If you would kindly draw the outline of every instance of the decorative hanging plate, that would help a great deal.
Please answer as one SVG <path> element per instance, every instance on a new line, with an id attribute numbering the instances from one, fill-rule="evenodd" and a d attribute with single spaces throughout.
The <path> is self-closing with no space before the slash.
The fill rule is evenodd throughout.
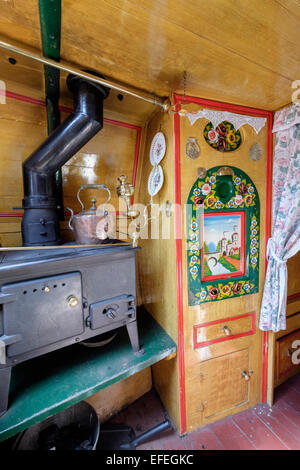
<path id="1" fill-rule="evenodd" d="M 215 129 L 210 121 L 205 127 L 203 134 L 206 141 L 211 147 L 217 150 L 225 152 L 229 152 L 235 150 L 240 146 L 241 142 L 241 135 L 239 130 L 236 130 L 232 123 L 228 121 L 222 121 Z"/>
<path id="2" fill-rule="evenodd" d="M 157 194 L 160 190 L 162 186 L 164 181 L 164 177 L 162 167 L 159 165 L 155 165 L 152 170 L 149 176 L 148 181 L 148 192 L 151 197 Z"/>
<path id="3" fill-rule="evenodd" d="M 153 166 L 158 165 L 163 158 L 165 154 L 166 150 L 166 143 L 164 134 L 162 132 L 158 132 L 154 137 L 151 144 L 150 151 L 150 161 L 152 165 Z"/>

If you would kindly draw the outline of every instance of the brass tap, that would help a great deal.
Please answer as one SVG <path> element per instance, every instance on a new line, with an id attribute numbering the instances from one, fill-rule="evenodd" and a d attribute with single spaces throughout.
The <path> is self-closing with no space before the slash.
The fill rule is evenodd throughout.
<path id="1" fill-rule="evenodd" d="M 126 203 L 127 211 L 127 216 L 130 217 L 136 217 L 139 213 L 138 211 L 134 211 L 131 207 L 131 197 L 133 196 L 134 192 L 134 186 L 130 183 L 127 182 L 127 176 L 123 175 L 122 175 L 118 177 L 118 179 L 120 183 L 118 187 L 117 188 L 117 192 L 118 196 L 124 199 Z"/>

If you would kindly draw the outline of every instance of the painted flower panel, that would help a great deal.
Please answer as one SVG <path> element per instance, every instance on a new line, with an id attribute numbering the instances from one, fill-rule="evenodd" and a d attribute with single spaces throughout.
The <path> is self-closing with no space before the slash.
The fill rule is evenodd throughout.
<path id="1" fill-rule="evenodd" d="M 206 171 L 205 177 L 199 178 L 191 190 L 188 203 L 192 203 L 192 213 L 189 224 L 190 229 L 188 258 L 189 262 L 189 305 L 196 305 L 200 303 L 224 300 L 234 297 L 251 294 L 258 291 L 259 235 L 259 198 L 254 185 L 246 174 L 236 168 L 232 177 L 233 187 L 233 193 L 228 201 L 223 203 L 218 194 L 217 174 L 220 166 Z M 213 221 L 212 212 L 221 217 L 220 210 L 230 213 L 233 220 L 235 211 L 245 211 L 245 232 L 248 239 L 243 257 L 248 268 L 244 273 L 231 280 L 227 277 L 219 280 L 210 278 L 209 270 L 214 274 L 216 265 L 221 266 L 218 262 L 219 256 L 218 252 L 219 248 L 229 242 L 230 234 L 225 233 L 225 241 L 219 246 L 217 239 L 214 243 L 203 244 L 202 237 L 202 230 L 199 217 L 205 216 L 206 212 L 212 215 L 210 217 Z M 237 265 L 240 253 L 225 253 L 224 249 L 221 269 L 233 271 L 231 264 Z M 202 205 L 204 215 L 197 213 L 196 195 L 192 192 L 196 189 L 196 194 L 200 194 L 204 201 Z M 205 247 L 205 258 L 207 262 L 203 269 L 200 258 Z M 206 229 L 203 233 L 208 241 Z M 194 234 L 198 234 L 198 239 Z"/>
<path id="2" fill-rule="evenodd" d="M 217 150 L 225 152 L 229 152 L 238 149 L 242 141 L 240 131 L 235 128 L 231 122 L 227 121 L 222 121 L 215 129 L 210 121 L 205 127 L 203 133 L 205 139 L 208 144 L 213 148 Z"/>

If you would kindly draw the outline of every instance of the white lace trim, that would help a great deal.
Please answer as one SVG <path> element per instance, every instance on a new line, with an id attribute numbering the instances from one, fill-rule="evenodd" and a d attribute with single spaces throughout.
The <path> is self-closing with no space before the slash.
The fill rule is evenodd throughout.
<path id="1" fill-rule="evenodd" d="M 205 118 L 209 120 L 213 125 L 215 129 L 221 122 L 226 120 L 230 122 L 234 125 L 235 129 L 239 129 L 243 124 L 248 124 L 256 131 L 257 135 L 264 126 L 266 122 L 266 118 L 249 116 L 245 115 L 238 114 L 225 111 L 217 111 L 209 109 L 202 109 L 195 113 L 186 113 L 192 126 L 199 118 Z"/>

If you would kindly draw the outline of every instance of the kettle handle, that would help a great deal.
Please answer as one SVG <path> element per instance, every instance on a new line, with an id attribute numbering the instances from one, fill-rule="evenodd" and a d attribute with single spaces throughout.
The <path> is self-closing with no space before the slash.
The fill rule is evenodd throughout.
<path id="1" fill-rule="evenodd" d="M 71 224 L 74 214 L 73 210 L 71 208 L 67 207 L 66 208 L 71 214 L 71 216 L 69 220 L 68 225 L 70 229 L 70 230 L 74 231 L 74 229 Z"/>
<path id="2" fill-rule="evenodd" d="M 102 189 L 107 191 L 109 195 L 103 206 L 103 211 L 106 203 L 107 204 L 110 201 L 111 197 L 111 193 L 108 187 L 104 184 L 83 184 L 79 189 L 77 193 L 77 198 L 81 205 L 83 211 L 84 210 L 85 210 L 84 206 L 79 196 L 80 192 L 84 189 Z"/>

